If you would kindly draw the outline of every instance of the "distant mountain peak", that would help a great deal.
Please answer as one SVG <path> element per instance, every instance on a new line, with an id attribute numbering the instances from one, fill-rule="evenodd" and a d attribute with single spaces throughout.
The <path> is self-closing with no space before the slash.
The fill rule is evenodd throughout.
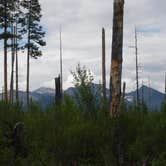
<path id="1" fill-rule="evenodd" d="M 43 94 L 54 94 L 55 92 L 55 90 L 51 88 L 41 87 L 39 88 L 38 89 L 34 91 L 34 93 Z"/>
<path id="2" fill-rule="evenodd" d="M 143 86 L 139 88 L 139 99 L 141 100 L 145 100 L 143 101 L 147 104 L 148 108 L 157 108 L 159 109 L 164 99 L 164 94 L 160 92 L 155 89 L 152 88 L 145 85 L 143 85 Z M 133 91 L 129 93 L 126 94 L 126 100 L 130 102 L 131 102 L 135 101 L 133 100 L 136 99 L 137 94 L 136 90 L 134 91 Z"/>

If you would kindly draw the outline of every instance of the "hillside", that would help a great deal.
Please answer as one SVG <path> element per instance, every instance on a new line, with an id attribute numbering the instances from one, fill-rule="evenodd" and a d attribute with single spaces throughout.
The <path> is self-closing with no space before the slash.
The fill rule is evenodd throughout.
<path id="1" fill-rule="evenodd" d="M 142 98 L 147 105 L 149 109 L 154 108 L 155 108 L 159 109 L 164 99 L 164 94 L 152 88 L 150 88 L 144 85 L 139 89 L 140 99 L 142 102 Z M 51 88 L 43 87 L 40 88 L 35 90 L 30 93 L 30 98 L 34 101 L 39 102 L 42 106 L 42 108 L 44 108 L 49 105 L 53 103 L 55 99 L 54 98 L 55 94 L 55 90 Z M 132 103 L 136 97 L 136 91 L 132 91 L 132 92 L 126 94 L 126 100 L 129 102 L 127 103 Z M 66 94 L 73 97 L 74 96 L 76 91 L 77 91 L 76 88 L 72 87 L 71 87 L 64 91 L 65 95 Z M 26 101 L 26 92 L 20 91 L 19 92 L 20 99 L 24 104 Z M 93 91 L 95 91 L 100 88 L 98 87 L 101 85 L 95 84 L 93 84 Z M 107 89 L 107 96 L 109 99 L 109 89 Z M 0 94 L 0 99 L 2 98 L 2 94 Z"/>

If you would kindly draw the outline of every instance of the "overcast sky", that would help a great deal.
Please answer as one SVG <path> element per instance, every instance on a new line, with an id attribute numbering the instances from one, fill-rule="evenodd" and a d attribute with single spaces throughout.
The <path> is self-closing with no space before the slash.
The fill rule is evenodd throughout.
<path id="1" fill-rule="evenodd" d="M 70 71 L 75 69 L 76 66 L 80 61 L 81 65 L 86 65 L 93 73 L 95 77 L 95 82 L 98 83 L 101 79 L 101 30 L 104 26 L 106 30 L 107 56 L 106 60 L 107 62 L 107 85 L 108 87 L 111 51 L 112 34 L 113 0 L 40 0 L 42 7 L 43 18 L 42 19 L 42 24 L 47 33 L 45 38 L 47 45 L 43 50 L 43 57 L 37 60 L 31 60 L 31 77 L 30 86 L 32 90 L 45 86 L 48 87 L 54 87 L 54 83 L 53 78 L 59 74 L 59 33 L 60 25 L 62 25 L 63 55 L 63 59 L 64 87 L 65 89 L 72 85 L 72 80 Z M 135 45 L 134 44 L 134 29 L 136 25 L 138 29 L 138 46 L 140 70 L 140 87 L 143 79 L 144 84 L 148 85 L 148 79 L 150 76 L 151 87 L 155 88 L 163 92 L 164 90 L 164 76 L 166 69 L 166 21 L 165 23 L 166 15 L 166 0 L 126 0 L 125 4 L 124 27 L 124 43 L 123 60 L 124 58 L 123 67 L 123 81 L 126 81 L 128 91 L 135 89 L 135 55 L 134 49 L 128 47 Z M 20 88 L 24 90 L 26 86 L 25 76 L 26 76 L 26 56 L 20 56 L 20 71 L 19 76 L 20 80 L 19 84 Z M 0 60 L 1 69 L 0 70 L 0 86 L 2 86 L 3 76 L 3 59 L 1 55 Z"/>

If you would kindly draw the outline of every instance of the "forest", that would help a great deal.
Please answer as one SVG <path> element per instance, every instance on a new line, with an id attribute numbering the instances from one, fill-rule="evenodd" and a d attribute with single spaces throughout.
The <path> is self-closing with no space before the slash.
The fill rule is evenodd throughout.
<path id="1" fill-rule="evenodd" d="M 53 103 L 43 109 L 41 104 L 33 100 L 30 96 L 30 58 L 39 59 L 42 55 L 42 47 L 46 46 L 45 35 L 46 33 L 41 25 L 42 9 L 38 0 L 0 0 L 0 43 L 3 47 L 4 66 L 3 77 L 3 86 L 0 103 L 0 166 L 166 166 L 166 87 L 165 90 L 164 99 L 159 109 L 153 108 L 149 109 L 143 98 L 139 93 L 139 83 L 137 39 L 137 33 L 135 29 L 135 32 L 136 76 L 136 96 L 133 102 L 129 104 L 126 98 L 126 82 L 122 83 L 123 59 L 123 39 L 124 7 L 124 0 L 114 0 L 113 7 L 113 25 L 110 80 L 109 95 L 106 91 L 106 56 L 105 29 L 102 27 L 102 62 L 102 82 L 98 86 L 94 88 L 94 77 L 90 69 L 78 63 L 75 70 L 71 72 L 75 89 L 73 96 L 64 93 L 63 84 L 63 74 L 62 41 L 60 41 L 60 72 L 59 76 L 55 78 L 55 98 Z M 19 90 L 19 56 L 25 53 L 26 68 L 26 101 L 22 102 Z M 8 57 L 11 56 L 11 62 L 10 70 L 8 70 Z"/>

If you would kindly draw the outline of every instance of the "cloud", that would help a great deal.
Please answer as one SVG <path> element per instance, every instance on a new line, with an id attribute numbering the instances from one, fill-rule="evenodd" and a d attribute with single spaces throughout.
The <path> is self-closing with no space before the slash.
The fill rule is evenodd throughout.
<path id="1" fill-rule="evenodd" d="M 35 89 L 42 85 L 53 87 L 54 83 L 53 79 L 59 74 L 59 29 L 61 24 L 62 26 L 63 58 L 63 62 L 64 84 L 66 89 L 70 84 L 70 71 L 75 69 L 78 62 L 86 66 L 92 70 L 95 75 L 95 82 L 99 82 L 101 79 L 101 28 L 105 26 L 106 32 L 106 39 L 107 81 L 107 87 L 109 87 L 110 60 L 111 54 L 112 28 L 113 0 L 67 0 L 40 0 L 42 7 L 42 12 L 43 16 L 42 20 L 42 24 L 45 28 L 47 32 L 46 38 L 47 46 L 43 50 L 43 57 L 37 60 L 31 60 L 31 90 Z M 157 0 L 126 0 L 125 4 L 124 27 L 124 46 L 123 59 L 124 59 L 123 66 L 123 78 L 127 83 L 127 89 L 131 90 L 135 89 L 135 54 L 134 50 L 129 48 L 129 46 L 134 45 L 134 28 L 136 26 L 145 30 L 138 33 L 138 40 L 139 62 L 143 68 L 140 71 L 140 86 L 143 79 L 146 82 L 149 74 L 151 78 L 152 87 L 156 88 L 161 91 L 164 91 L 164 74 L 166 70 L 166 58 L 165 54 L 166 50 L 166 25 L 165 21 L 166 1 L 161 0 L 155 1 Z M 20 68 L 21 70 L 22 78 L 20 78 L 20 85 L 26 78 L 26 57 L 22 58 Z M 2 62 L 3 59 L 1 55 L 0 59 L 1 61 L 1 77 L 3 69 Z M 2 80 L 0 84 L 2 85 Z"/>

